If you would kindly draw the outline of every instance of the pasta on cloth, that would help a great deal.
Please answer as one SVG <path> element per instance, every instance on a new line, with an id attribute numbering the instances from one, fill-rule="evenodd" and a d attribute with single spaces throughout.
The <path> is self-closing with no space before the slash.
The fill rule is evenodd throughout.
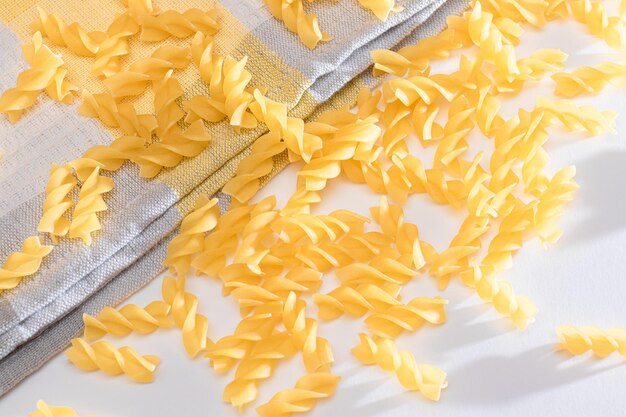
<path id="1" fill-rule="evenodd" d="M 374 48 L 390 48 L 410 34 L 409 40 L 439 31 L 442 17 L 428 20 L 442 6 L 441 16 L 457 13 L 465 6 L 463 0 L 414 2 L 382 22 L 356 2 L 329 6 L 310 5 L 334 40 L 309 51 L 296 36 L 280 25 L 264 4 L 250 1 L 207 4 L 198 0 L 146 2 L 99 2 L 97 7 L 76 7 L 76 1 L 42 1 L 0 7 L 0 37 L 7 54 L 2 63 L 1 94 L 14 86 L 19 74 L 36 63 L 30 50 L 20 51 L 39 30 L 43 44 L 64 62 L 53 62 L 56 69 L 38 91 L 35 101 L 13 125 L 4 117 L 0 123 L 6 156 L 0 172 L 0 259 L 7 260 L 11 253 L 18 253 L 25 239 L 40 230 L 41 246 L 54 248 L 37 267 L 22 271 L 33 273 L 11 290 L 0 293 L 0 394 L 7 391 L 61 348 L 81 329 L 81 313 L 96 314 L 103 306 L 117 304 L 161 271 L 167 244 L 184 214 L 190 211 L 198 194 L 214 195 L 235 172 L 251 143 L 265 133 L 263 125 L 253 129 L 243 122 L 239 133 L 229 125 L 238 107 L 213 95 L 193 63 L 194 56 L 182 57 L 180 47 L 188 46 L 197 30 L 212 37 L 216 54 L 240 60 L 247 56 L 246 68 L 252 76 L 248 84 L 270 99 L 282 104 L 292 117 L 303 119 L 315 112 L 322 102 L 329 109 L 351 101 L 361 85 L 374 85 L 376 80 L 362 71 L 370 64 L 369 52 Z M 224 103 L 228 119 L 218 123 L 192 124 L 181 131 L 170 91 L 178 90 L 183 103 L 203 94 Z M 271 172 L 260 177 L 263 183 L 287 162 L 287 156 L 276 149 Z M 168 99 L 160 100 L 150 83 L 161 83 Z M 127 159 L 126 155 L 138 152 L 154 140 L 151 152 Z M 336 16 L 354 19 L 355 26 L 340 25 Z M 137 23 L 136 16 L 153 15 L 142 28 Z M 202 347 L 203 341 L 189 333 L 188 340 Z M 135 75 L 116 78 L 115 74 L 132 69 Z M 218 200 L 223 210 L 229 203 L 223 195 Z M 142 180 L 134 165 L 141 166 L 141 175 L 154 180 Z M 29 176 L 15 174 L 25 168 Z M 79 181 L 75 187 L 67 173 Z M 57 165 L 53 176 L 49 167 Z"/>

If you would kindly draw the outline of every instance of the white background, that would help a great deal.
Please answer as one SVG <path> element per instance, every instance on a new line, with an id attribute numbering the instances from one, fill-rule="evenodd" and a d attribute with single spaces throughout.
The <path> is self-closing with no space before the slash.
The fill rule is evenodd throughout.
<path id="1" fill-rule="evenodd" d="M 617 355 L 601 360 L 588 357 L 571 358 L 554 350 L 556 325 L 568 323 L 577 325 L 626 326 L 626 145 L 623 139 L 626 128 L 626 117 L 617 118 L 618 135 L 590 139 L 553 129 L 547 148 L 552 158 L 551 171 L 575 163 L 580 190 L 560 224 L 565 231 L 561 240 L 546 252 L 536 239 L 530 240 L 515 258 L 513 269 L 503 275 L 519 293 L 531 297 L 540 309 L 537 321 L 522 333 L 477 298 L 472 292 L 455 281 L 441 294 L 429 276 L 418 276 L 403 292 L 404 301 L 418 295 L 431 296 L 440 294 L 450 301 L 446 325 L 426 328 L 399 338 L 397 345 L 414 353 L 419 362 L 433 364 L 448 372 L 449 385 L 438 404 L 427 401 L 418 393 L 405 393 L 394 377 L 374 367 L 363 367 L 350 356 L 350 348 L 358 342 L 357 333 L 365 329 L 361 321 L 345 318 L 320 325 L 320 333 L 331 341 L 336 360 L 333 371 L 343 377 L 337 394 L 330 400 L 320 402 L 310 416 L 504 416 L 626 416 L 626 362 Z M 162 359 L 153 384 L 137 385 L 124 378 L 79 371 L 60 355 L 0 400 L 0 417 L 27 416 L 39 398 L 52 405 L 70 405 L 81 415 L 105 417 L 174 416 L 235 416 L 238 412 L 221 401 L 221 392 L 233 374 L 216 375 L 204 359 L 189 360 L 183 351 L 179 331 L 171 328 L 148 336 L 132 336 L 122 340 L 109 339 L 117 346 L 130 345 L 143 354 L 158 354 Z M 570 23 L 551 23 L 543 32 L 528 31 L 517 51 L 520 58 L 541 47 L 559 47 L 569 54 L 568 69 L 594 64 L 606 59 L 622 59 L 585 33 L 581 25 Z M 427 196 L 412 196 L 405 208 L 408 221 L 418 224 L 422 237 L 440 250 L 444 249 L 463 219 L 463 214 L 428 202 Z M 210 335 L 214 340 L 233 331 L 239 315 L 234 300 L 223 298 L 218 280 L 200 276 L 188 280 L 189 289 L 200 297 L 200 311 L 210 319 Z M 361 186 L 338 180 L 332 182 L 316 212 L 321 214 L 341 207 L 366 215 L 369 207 L 377 205 L 380 198 Z M 274 379 L 262 384 L 259 404 L 269 399 L 277 390 L 291 386 L 305 371 L 297 358 L 278 366 Z M 282 204 L 294 189 L 297 166 L 289 167 L 262 190 L 261 196 L 276 194 Z M 510 117 L 520 105 L 530 110 L 537 95 L 549 96 L 554 84 L 549 80 L 526 89 L 524 94 L 508 103 L 503 116 Z M 610 88 L 600 96 L 577 101 L 625 112 L 624 93 Z M 128 300 L 143 305 L 160 296 L 160 278 Z M 328 291 L 337 281 L 329 275 L 322 290 Z M 487 142 L 477 136 L 471 140 L 480 148 Z M 243 415 L 254 416 L 254 407 L 249 407 Z"/>

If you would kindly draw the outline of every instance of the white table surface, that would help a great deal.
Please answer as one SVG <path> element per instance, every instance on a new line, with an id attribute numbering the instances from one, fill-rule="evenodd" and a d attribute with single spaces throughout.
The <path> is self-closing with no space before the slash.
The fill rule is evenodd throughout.
<path id="1" fill-rule="evenodd" d="M 589 139 L 555 130 L 547 146 L 552 158 L 551 170 L 575 163 L 580 190 L 560 224 L 565 231 L 561 240 L 546 252 L 535 238 L 527 243 L 515 258 L 513 269 L 501 276 L 511 281 L 516 291 L 532 298 L 540 309 L 536 322 L 523 332 L 515 330 L 509 322 L 480 301 L 472 291 L 455 281 L 441 294 L 428 276 L 417 277 L 402 294 L 405 301 L 417 295 L 432 296 L 439 294 L 450 300 L 446 325 L 426 328 L 398 339 L 399 347 L 413 351 L 419 362 L 433 364 L 448 372 L 449 385 L 438 404 L 427 401 L 418 393 L 405 393 L 395 378 L 374 367 L 361 366 L 350 354 L 350 348 L 358 342 L 357 333 L 364 330 L 363 321 L 344 318 L 320 325 L 320 334 L 331 341 L 336 360 L 333 370 L 343 377 L 334 399 L 320 402 L 311 417 L 352 415 L 365 417 L 436 416 L 522 416 L 626 416 L 626 360 L 616 355 L 602 360 L 586 357 L 571 358 L 552 349 L 556 340 L 554 329 L 558 324 L 595 325 L 602 327 L 626 326 L 626 143 L 626 116 L 617 118 L 618 135 Z M 123 340 L 108 339 L 118 346 L 128 344 L 143 354 L 158 354 L 162 359 L 153 384 L 137 385 L 122 377 L 109 377 L 99 372 L 85 373 L 70 365 L 64 355 L 60 355 L 0 400 L 0 417 L 27 416 L 39 398 L 52 405 L 70 405 L 82 416 L 117 417 L 163 416 L 234 416 L 239 413 L 221 400 L 222 390 L 233 374 L 216 375 L 202 357 L 190 361 L 183 352 L 179 330 L 171 329 L 144 336 L 131 336 Z M 520 58 L 541 47 L 559 47 L 569 54 L 568 69 L 619 57 L 590 36 L 576 23 L 554 23 L 540 33 L 526 33 L 517 53 Z M 422 237 L 442 251 L 464 217 L 448 207 L 432 205 L 424 195 L 412 196 L 405 209 L 409 221 L 417 223 Z M 203 277 L 188 280 L 189 287 L 200 298 L 200 311 L 210 319 L 210 335 L 214 340 L 233 331 L 239 315 L 234 300 L 222 297 L 218 280 Z M 369 207 L 377 205 L 380 198 L 362 187 L 339 180 L 332 182 L 316 212 L 321 214 L 341 207 L 366 215 Z M 304 371 L 297 358 L 279 365 L 274 378 L 262 384 L 259 405 L 280 389 L 290 387 Z M 286 169 L 262 191 L 261 196 L 275 194 L 283 203 L 294 189 L 297 165 Z M 508 118 L 519 105 L 531 109 L 537 95 L 550 95 L 553 84 L 549 80 L 532 87 L 506 105 L 505 114 Z M 626 112 L 625 92 L 610 89 L 600 96 L 577 101 Z M 143 305 L 161 295 L 159 278 L 128 300 Z M 330 275 L 323 289 L 330 290 L 337 281 Z M 252 406 L 243 415 L 256 415 Z"/>

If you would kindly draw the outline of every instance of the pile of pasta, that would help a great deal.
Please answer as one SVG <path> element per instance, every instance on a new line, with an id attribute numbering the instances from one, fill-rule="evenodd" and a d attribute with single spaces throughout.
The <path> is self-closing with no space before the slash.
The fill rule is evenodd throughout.
<path id="1" fill-rule="evenodd" d="M 171 272 L 162 282 L 162 297 L 144 307 L 131 304 L 118 309 L 107 307 L 95 316 L 85 315 L 85 338 L 74 339 L 66 355 L 75 366 L 88 371 L 99 370 L 143 383 L 152 381 L 160 358 L 97 339 L 107 335 L 121 338 L 133 332 L 148 334 L 165 327 L 179 327 L 184 348 L 189 357 L 205 356 L 216 373 L 235 369 L 233 380 L 225 387 L 223 399 L 240 410 L 256 401 L 260 384 L 271 376 L 278 362 L 299 355 L 307 372 L 295 384 L 256 408 L 260 416 L 289 416 L 311 410 L 318 400 L 332 396 L 341 378 L 332 371 L 333 355 L 329 341 L 319 332 L 319 322 L 346 316 L 362 317 L 368 331 L 355 337 L 354 356 L 365 365 L 375 365 L 395 376 L 403 387 L 436 402 L 447 385 L 446 373 L 434 366 L 419 363 L 412 352 L 400 350 L 394 340 L 403 333 L 445 323 L 447 301 L 440 297 L 401 298 L 403 287 L 417 276 L 430 275 L 443 290 L 452 279 L 459 280 L 520 330 L 533 323 L 538 310 L 530 299 L 515 293 L 511 284 L 497 275 L 512 266 L 512 259 L 526 241 L 535 236 L 548 246 L 560 238 L 558 221 L 578 187 L 572 165 L 549 174 L 549 156 L 545 148 L 552 127 L 596 135 L 614 131 L 615 113 L 577 104 L 570 98 L 599 92 L 610 84 L 623 86 L 626 67 L 608 62 L 563 73 L 566 54 L 556 49 L 540 49 L 518 60 L 515 49 L 526 26 L 541 28 L 551 20 L 572 17 L 612 48 L 624 52 L 624 19 L 607 14 L 602 3 L 589 0 L 475 0 L 463 15 L 449 17 L 445 31 L 397 51 L 381 50 L 372 52 L 375 75 L 387 74 L 379 89 L 362 89 L 354 106 L 331 110 L 311 122 L 289 115 L 286 106 L 269 98 L 263 88 L 251 86 L 245 60 L 217 54 L 209 34 L 197 30 L 190 44 L 190 54 L 211 94 L 194 98 L 178 106 L 179 88 L 172 73 L 182 61 L 175 51 L 164 49 L 148 60 L 132 63 L 129 70 L 107 76 L 105 95 L 84 94 L 83 111 L 135 131 L 108 145 L 91 149 L 80 159 L 62 167 L 53 167 L 44 210 L 46 231 L 52 237 L 80 237 L 88 243 L 104 205 L 103 196 L 113 185 L 99 170 L 116 170 L 127 160 L 139 165 L 141 176 L 151 177 L 206 147 L 202 131 L 206 124 L 227 120 L 237 130 L 263 125 L 265 129 L 222 192 L 231 196 L 231 207 L 222 214 L 215 198 L 201 197 L 181 223 L 179 235 L 170 242 L 164 263 Z M 434 203 L 451 206 L 467 216 L 447 249 L 440 252 L 421 238 L 417 226 L 405 220 L 404 205 L 412 194 L 426 194 Z M 239 305 L 241 320 L 232 334 L 213 341 L 208 334 L 209 319 L 199 312 L 199 300 L 185 285 L 191 274 L 214 277 L 222 281 L 223 293 Z M 567 326 L 558 327 L 559 347 L 575 355 L 591 351 L 600 357 L 616 352 L 626 357 L 626 329 Z M 329 182 L 341 176 L 381 195 L 380 203 L 366 217 L 343 209 L 320 215 L 314 210 Z M 273 196 L 254 202 L 253 197 L 273 170 L 274 158 L 285 151 L 292 162 L 300 162 L 294 194 L 279 208 Z M 506 119 L 499 113 L 501 94 L 516 95 L 528 84 L 541 81 L 551 74 L 559 100 L 538 97 L 535 106 Z M 32 237 L 0 272 L 0 281 L 6 288 L 35 270 L 50 249 Z M 137 118 L 138 124 L 123 124 L 119 112 L 102 110 L 116 106 L 128 110 L 118 99 L 141 91 L 152 83 L 155 87 L 155 118 Z M 431 73 L 430 63 L 463 49 L 456 72 Z M 492 154 L 474 153 L 468 136 L 475 131 L 492 141 Z M 427 164 L 408 147 L 415 134 L 422 146 L 435 148 L 433 161 Z M 78 181 L 83 183 L 72 221 L 63 216 L 72 203 L 67 195 Z M 319 292 L 323 280 L 332 274 L 339 280 L 329 293 Z M 142 133 L 156 132 L 160 140 L 146 146 Z M 170 36 L 146 29 L 147 37 Z M 440 124 L 438 114 L 447 111 L 447 120 Z M 58 77 L 59 66 L 46 72 Z"/>

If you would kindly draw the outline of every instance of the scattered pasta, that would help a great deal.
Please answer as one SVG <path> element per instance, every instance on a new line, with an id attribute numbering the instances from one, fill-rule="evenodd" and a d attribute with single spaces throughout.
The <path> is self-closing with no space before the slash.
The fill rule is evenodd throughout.
<path id="1" fill-rule="evenodd" d="M 581 355 L 589 351 L 599 357 L 604 357 L 609 355 L 614 352 L 618 352 L 622 356 L 626 358 L 626 328 L 612 328 L 605 330 L 591 326 L 581 327 L 579 328 L 569 325 L 558 326 L 556 330 L 560 343 L 556 348 L 565 350 L 572 355 Z"/>
<path id="2" fill-rule="evenodd" d="M 37 403 L 37 410 L 28 414 L 28 417 L 79 417 L 75 410 L 70 407 L 62 406 L 51 406 L 47 405 L 44 401 L 40 400 Z"/>

